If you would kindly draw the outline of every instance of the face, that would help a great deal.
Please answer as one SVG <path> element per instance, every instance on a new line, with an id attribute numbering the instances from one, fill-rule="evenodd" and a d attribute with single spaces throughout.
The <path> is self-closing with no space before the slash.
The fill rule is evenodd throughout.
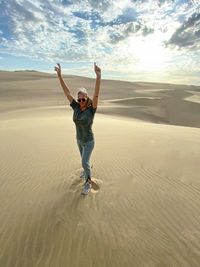
<path id="1" fill-rule="evenodd" d="M 81 107 L 85 107 L 87 103 L 87 94 L 81 92 L 79 93 L 78 94 L 78 99 L 77 100 L 79 104 Z"/>

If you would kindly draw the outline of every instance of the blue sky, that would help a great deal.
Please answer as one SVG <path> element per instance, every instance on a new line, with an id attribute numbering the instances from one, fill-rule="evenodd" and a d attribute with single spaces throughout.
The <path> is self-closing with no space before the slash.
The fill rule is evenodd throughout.
<path id="1" fill-rule="evenodd" d="M 102 69 L 102 79 L 115 79 L 131 81 L 179 83 L 200 85 L 200 0 L 96 0 L 44 0 L 25 0 L 0 0 L 0 70 L 34 69 L 39 71 L 52 72 L 56 63 L 60 62 L 64 73 L 85 76 L 94 78 L 93 65 L 94 60 Z"/>

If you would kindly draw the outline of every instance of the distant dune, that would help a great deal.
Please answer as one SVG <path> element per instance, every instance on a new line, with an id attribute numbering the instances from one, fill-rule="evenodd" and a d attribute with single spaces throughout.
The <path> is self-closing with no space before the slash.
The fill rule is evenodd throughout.
<path id="1" fill-rule="evenodd" d="M 151 122 L 186 126 L 195 127 L 200 127 L 200 99 L 200 86 L 179 85 L 164 83 L 159 83 L 129 82 L 109 80 L 102 80 L 99 106 L 97 111 L 104 114 L 125 116 Z M 2 103 L 0 107 L 0 112 L 39 106 L 58 106 L 61 108 L 68 105 L 68 101 L 63 92 L 60 86 L 57 78 L 55 74 L 44 73 L 30 70 L 32 71 L 0 72 L 0 94 Z M 62 75 L 75 98 L 77 88 L 82 86 L 87 88 L 91 97 L 94 89 L 94 79 L 70 75 Z"/>

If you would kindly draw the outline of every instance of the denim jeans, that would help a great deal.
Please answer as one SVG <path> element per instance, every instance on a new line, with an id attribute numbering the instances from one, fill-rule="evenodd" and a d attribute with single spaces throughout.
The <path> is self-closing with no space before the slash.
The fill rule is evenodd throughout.
<path id="1" fill-rule="evenodd" d="M 95 144 L 94 140 L 86 142 L 83 142 L 78 139 L 77 138 L 77 142 L 81 157 L 82 161 L 82 166 L 84 170 L 85 178 L 91 178 L 91 169 L 90 162 L 89 162 L 91 154 Z"/>

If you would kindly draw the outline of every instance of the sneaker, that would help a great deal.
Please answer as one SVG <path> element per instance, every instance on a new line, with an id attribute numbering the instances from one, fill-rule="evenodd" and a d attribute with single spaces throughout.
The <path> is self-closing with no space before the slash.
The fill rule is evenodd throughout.
<path id="1" fill-rule="evenodd" d="M 85 195 L 89 193 L 91 188 L 91 182 L 87 181 L 84 183 L 83 189 L 81 193 L 81 194 Z"/>
<path id="2" fill-rule="evenodd" d="M 84 170 L 83 170 L 80 175 L 81 180 L 82 179 L 85 179 L 85 174 Z"/>

